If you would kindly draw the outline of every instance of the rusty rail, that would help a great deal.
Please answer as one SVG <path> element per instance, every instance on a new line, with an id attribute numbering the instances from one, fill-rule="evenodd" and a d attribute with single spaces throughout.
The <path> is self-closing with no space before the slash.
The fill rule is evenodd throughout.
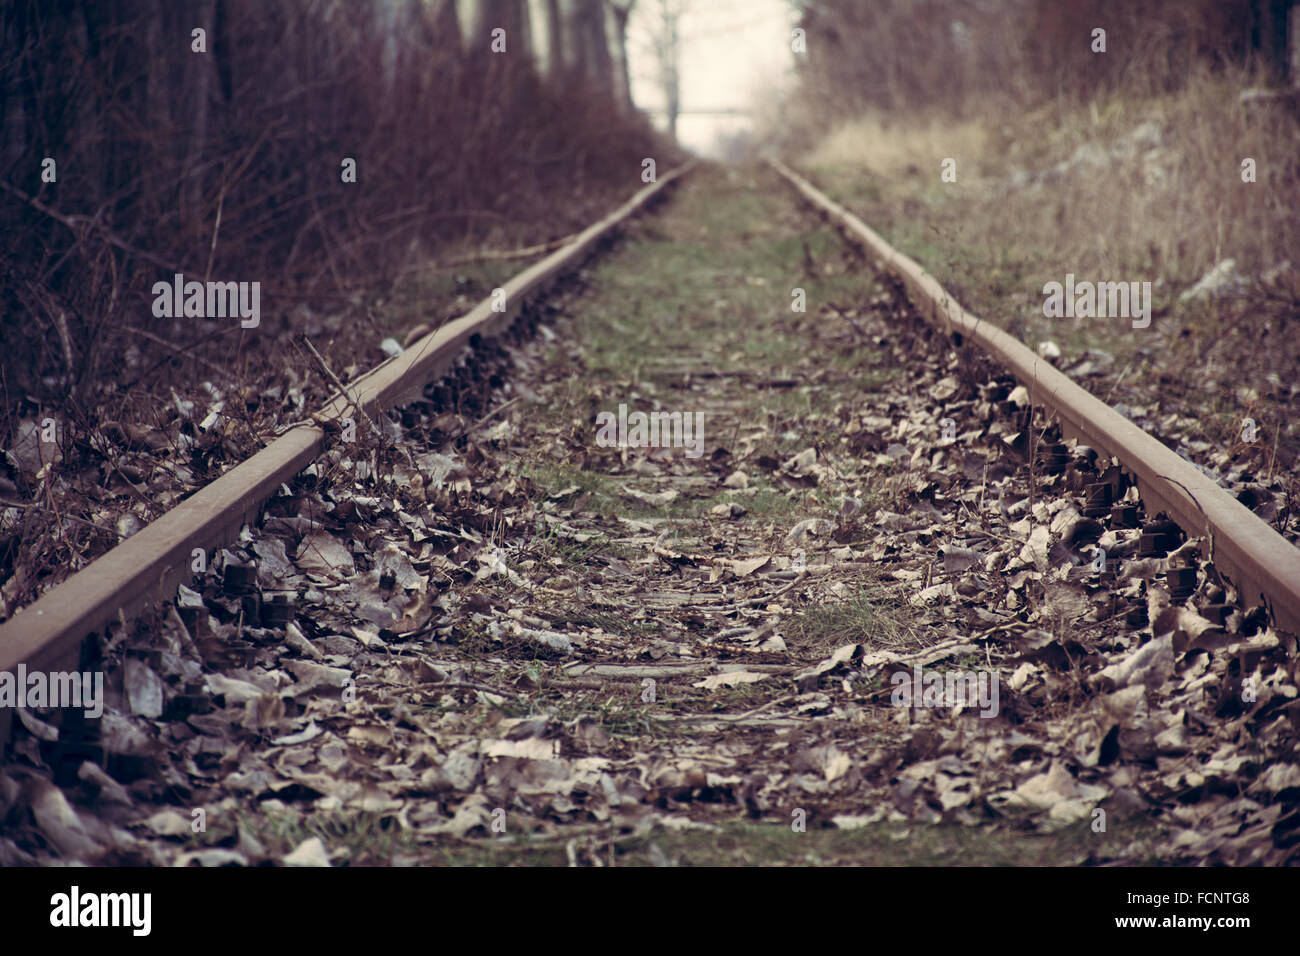
<path id="1" fill-rule="evenodd" d="M 1032 402 L 1049 408 L 1059 419 L 1063 432 L 1104 454 L 1114 456 L 1135 478 L 1149 514 L 1163 511 L 1189 533 L 1206 535 L 1215 567 L 1236 586 L 1243 604 L 1264 604 L 1280 627 L 1300 634 L 1300 551 L 1198 469 L 1039 357 L 1020 341 L 965 310 L 915 261 L 890 246 L 879 234 L 778 160 L 769 163 L 810 204 L 836 223 L 849 238 L 865 248 L 902 281 L 912 302 L 928 322 L 946 333 L 959 333 L 989 354 L 1029 390 Z"/>

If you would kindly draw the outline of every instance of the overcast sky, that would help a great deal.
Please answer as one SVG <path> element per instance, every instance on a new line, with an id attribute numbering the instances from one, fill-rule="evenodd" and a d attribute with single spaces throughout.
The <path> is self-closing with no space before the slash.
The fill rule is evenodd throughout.
<path id="1" fill-rule="evenodd" d="M 748 108 L 758 96 L 782 82 L 792 62 L 791 32 L 797 17 L 787 0 L 692 0 L 681 22 L 681 102 L 683 110 L 733 107 Z M 638 0 L 629 24 L 629 59 L 633 98 L 641 108 L 652 109 L 663 107 L 663 96 L 657 80 L 657 64 L 653 56 L 650 40 L 660 0 Z M 744 117 L 683 116 L 679 119 L 679 138 L 686 147 L 709 154 L 719 133 L 748 124 Z"/>

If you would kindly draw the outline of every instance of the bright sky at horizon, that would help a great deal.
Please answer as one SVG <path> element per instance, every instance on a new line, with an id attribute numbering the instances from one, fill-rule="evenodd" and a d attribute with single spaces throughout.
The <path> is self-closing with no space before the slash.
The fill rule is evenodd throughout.
<path id="1" fill-rule="evenodd" d="M 752 121 L 746 116 L 691 115 L 690 110 L 751 108 L 758 99 L 769 97 L 783 85 L 792 66 L 791 31 L 798 17 L 788 0 L 689 0 L 680 22 L 680 99 L 683 112 L 678 124 L 679 139 L 685 147 L 707 155 L 717 155 L 719 136 L 732 134 L 750 126 Z M 637 106 L 651 111 L 657 123 L 662 125 L 664 98 L 658 79 L 658 63 L 651 43 L 659 13 L 659 0 L 638 0 L 629 23 L 628 39 L 632 94 Z"/>

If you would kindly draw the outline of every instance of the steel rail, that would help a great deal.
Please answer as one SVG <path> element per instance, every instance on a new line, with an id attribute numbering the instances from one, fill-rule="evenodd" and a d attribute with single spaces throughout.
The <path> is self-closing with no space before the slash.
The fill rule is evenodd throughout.
<path id="1" fill-rule="evenodd" d="M 0 625 L 0 672 L 14 672 L 20 663 L 31 671 L 78 670 L 83 641 L 119 615 L 130 616 L 147 604 L 172 599 L 178 584 L 189 581 L 192 549 L 216 549 L 232 541 L 278 487 L 304 469 L 326 449 L 326 430 L 319 424 L 301 423 L 51 590 Z M 505 282 L 505 311 L 494 311 L 492 297 L 413 343 L 401 353 L 347 384 L 348 396 L 337 393 L 314 417 L 316 422 L 334 422 L 348 415 L 355 401 L 370 417 L 419 396 L 424 386 L 449 367 L 474 336 L 489 338 L 508 328 L 526 302 L 560 276 L 581 264 L 604 237 L 611 234 L 694 165 L 689 163 L 660 177 L 563 247 Z M 0 707 L 0 750 L 8 740 L 11 709 Z"/>
<path id="2" fill-rule="evenodd" d="M 1201 471 L 1039 357 L 1019 340 L 965 310 L 916 262 L 895 249 L 871 228 L 778 160 L 768 162 L 810 204 L 836 223 L 849 238 L 865 248 L 903 283 L 914 306 L 929 323 L 947 334 L 958 333 L 984 350 L 1029 390 L 1032 402 L 1046 407 L 1056 415 L 1066 436 L 1076 438 L 1104 455 L 1113 456 L 1135 477 L 1148 514 L 1164 512 L 1189 534 L 1208 537 L 1211 561 L 1237 588 L 1241 603 L 1266 605 L 1278 627 L 1300 634 L 1300 551 Z"/>

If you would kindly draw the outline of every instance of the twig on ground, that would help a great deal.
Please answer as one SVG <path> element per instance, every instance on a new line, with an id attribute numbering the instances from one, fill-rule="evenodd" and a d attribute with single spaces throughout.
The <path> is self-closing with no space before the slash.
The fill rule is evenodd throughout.
<path id="1" fill-rule="evenodd" d="M 127 331 L 145 338 L 178 354 L 183 355 L 193 349 L 196 343 L 184 346 L 178 346 L 161 337 L 147 331 L 131 325 L 122 326 Z M 199 355 L 192 355 L 193 360 L 224 376 L 229 371 Z"/>
<path id="2" fill-rule="evenodd" d="M 522 394 L 501 405 L 485 415 L 472 425 L 464 429 L 454 436 L 448 439 L 448 443 L 453 443 L 475 431 L 489 420 L 515 404 L 523 398 Z"/>
<path id="3" fill-rule="evenodd" d="M 343 396 L 365 421 L 373 431 L 378 431 L 377 426 L 347 387 L 331 369 L 306 335 L 302 335 L 302 340 L 332 383 L 338 388 Z"/>
<path id="4" fill-rule="evenodd" d="M 527 257 L 551 251 L 567 244 L 576 238 L 576 234 L 530 246 L 509 250 L 487 250 L 455 256 L 434 264 L 433 268 L 439 268 L 481 261 L 507 260 Z"/>
<path id="5" fill-rule="evenodd" d="M 830 307 L 842 318 L 849 324 L 856 335 L 862 339 L 867 339 L 868 335 L 859 323 L 851 317 L 834 302 L 829 302 Z"/>

